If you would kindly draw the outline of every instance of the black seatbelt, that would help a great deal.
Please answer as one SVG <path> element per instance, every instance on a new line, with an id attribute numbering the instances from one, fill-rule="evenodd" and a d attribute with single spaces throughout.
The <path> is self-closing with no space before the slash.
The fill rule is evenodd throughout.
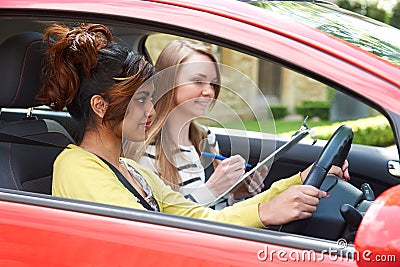
<path id="1" fill-rule="evenodd" d="M 127 180 L 118 169 L 109 162 L 106 160 L 98 156 L 105 164 L 107 164 L 116 175 L 120 182 L 137 198 L 139 203 L 145 208 L 148 210 L 155 211 L 155 209 L 150 206 L 150 205 L 143 197 Z"/>
<path id="2" fill-rule="evenodd" d="M 60 148 L 64 149 L 69 147 L 64 146 L 60 146 L 55 144 L 39 141 L 34 140 L 27 138 L 1 132 L 0 133 L 0 142 L 13 143 L 19 144 L 39 146 L 46 147 Z M 98 156 L 103 162 L 107 164 L 110 168 L 116 175 L 119 180 L 138 200 L 142 206 L 148 210 L 155 210 L 149 204 L 140 194 L 126 179 L 113 165 L 104 159 Z"/>
<path id="3" fill-rule="evenodd" d="M 24 137 L 16 136 L 14 135 L 1 132 L 0 133 L 0 142 L 12 143 L 30 145 L 47 147 L 62 148 L 67 148 L 64 146 L 62 146 L 50 143 L 39 141 L 31 139 Z"/>

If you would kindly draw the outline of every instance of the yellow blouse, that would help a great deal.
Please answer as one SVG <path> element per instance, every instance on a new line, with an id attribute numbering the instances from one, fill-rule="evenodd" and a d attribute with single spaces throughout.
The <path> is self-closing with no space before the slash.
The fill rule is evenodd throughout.
<path id="1" fill-rule="evenodd" d="M 71 144 L 59 154 L 54 164 L 54 168 L 52 190 L 54 196 L 84 200 L 139 209 L 145 209 L 137 201 L 135 196 L 127 189 L 123 185 L 111 169 L 99 158 L 95 155 L 75 145 Z M 147 181 L 158 204 L 161 212 L 190 217 L 210 220 L 252 227 L 256 227 L 260 228 L 264 227 L 259 218 L 258 209 L 258 205 L 268 201 L 289 187 L 296 184 L 301 184 L 301 179 L 299 174 L 295 175 L 290 178 L 280 180 L 272 184 L 270 189 L 253 197 L 220 210 L 215 210 L 206 208 L 186 199 L 183 195 L 166 186 L 160 178 L 151 171 L 142 167 L 132 160 L 128 159 L 123 159 L 132 167 Z"/>

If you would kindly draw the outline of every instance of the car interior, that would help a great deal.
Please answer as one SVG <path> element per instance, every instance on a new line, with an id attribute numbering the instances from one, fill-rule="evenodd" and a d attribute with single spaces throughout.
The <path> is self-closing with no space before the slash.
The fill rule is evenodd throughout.
<path id="1" fill-rule="evenodd" d="M 13 28 L 9 32 L 2 30 L 0 38 L 0 55 L 2 96 L 0 100 L 0 170 L 7 170 L 1 173 L 0 184 L 1 188 L 25 191 L 51 195 L 52 166 L 55 159 L 65 146 L 74 142 L 74 128 L 76 124 L 66 111 L 55 112 L 39 105 L 34 96 L 40 88 L 40 78 L 41 62 L 47 45 L 41 41 L 43 36 L 41 32 L 51 21 L 12 20 L 0 21 L 1 29 Z M 308 223 L 308 227 L 301 226 L 302 232 L 296 228 L 293 233 L 331 240 L 336 240 L 346 235 L 349 240 L 353 240 L 358 225 L 344 220 L 342 214 L 349 212 L 353 214 L 355 206 L 358 213 L 363 214 L 374 199 L 365 195 L 366 190 L 374 191 L 377 196 L 386 189 L 399 183 L 396 178 L 386 174 L 386 170 L 369 167 L 367 163 L 376 162 L 376 153 L 368 153 L 374 151 L 379 153 L 381 162 L 399 158 L 391 152 L 378 148 L 368 148 L 362 145 L 353 145 L 348 158 L 351 163 L 352 179 L 351 184 L 342 181 L 336 177 L 328 177 L 321 187 L 331 191 L 330 203 L 322 201 L 318 209 L 320 213 L 315 216 L 312 223 Z M 265 182 L 266 188 L 282 177 L 287 177 L 303 169 L 313 162 L 323 150 L 325 142 L 321 142 L 310 148 L 309 142 L 301 142 L 273 165 Z M 277 142 L 277 148 L 284 143 L 284 139 L 270 140 L 217 134 L 222 154 L 227 156 L 240 151 L 243 144 L 250 144 L 249 164 L 255 165 L 264 155 L 260 155 L 260 145 L 271 147 L 270 142 Z M 139 51 L 152 61 L 144 45 L 149 32 L 115 25 L 113 29 L 118 39 Z M 350 204 L 351 211 L 341 211 L 343 204 Z M 367 182 L 367 190 L 361 187 Z M 327 227 L 332 230 L 326 232 Z"/>
<path id="2" fill-rule="evenodd" d="M 56 157 L 67 144 L 74 141 L 65 128 L 55 120 L 47 119 L 40 119 L 28 112 L 17 120 L 6 122 L 2 120 L 1 133 L 3 138 L 11 142 L 0 142 L 0 167 L 3 171 L 0 187 L 19 190 L 23 190 L 51 195 L 52 166 Z M 2 88 L 3 94 L 0 103 L 0 108 L 19 108 L 30 109 L 38 105 L 34 97 L 40 87 L 40 75 L 41 63 L 47 45 L 42 41 L 43 34 L 35 32 L 24 32 L 6 39 L 0 46 L 2 77 L 3 84 Z M 56 147 L 41 146 L 29 144 L 29 140 L 48 142 L 60 146 Z M 27 140 L 17 139 L 22 137 Z"/>

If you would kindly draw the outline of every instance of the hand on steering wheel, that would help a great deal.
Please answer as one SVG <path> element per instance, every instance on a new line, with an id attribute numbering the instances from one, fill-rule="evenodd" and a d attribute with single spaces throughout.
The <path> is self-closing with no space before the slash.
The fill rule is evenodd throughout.
<path id="1" fill-rule="evenodd" d="M 332 174 L 337 176 L 341 178 L 346 181 L 349 181 L 350 179 L 348 168 L 349 165 L 347 160 L 346 159 L 341 167 L 337 166 L 332 166 L 330 170 L 329 169 L 328 174 Z M 303 184 L 308 175 L 314 164 L 312 164 L 303 171 L 300 174 Z"/>
<path id="2" fill-rule="evenodd" d="M 320 199 L 328 196 L 327 193 L 312 186 L 308 185 L 296 185 L 289 188 L 268 202 L 263 205 L 259 205 L 259 212 L 261 220 L 265 226 L 274 225 L 282 225 L 296 220 L 310 218 L 315 211 Z"/>
<path id="3" fill-rule="evenodd" d="M 337 129 L 324 148 L 315 163 L 311 166 L 306 178 L 303 183 L 303 186 L 313 186 L 316 190 L 320 191 L 319 188 L 329 172 L 332 172 L 346 180 L 350 179 L 348 172 L 348 162 L 346 161 L 351 145 L 354 134 L 351 128 L 345 125 L 343 125 Z M 287 224 L 281 225 L 280 230 L 286 232 L 298 233 L 304 226 L 304 221 L 294 221 Z M 341 166 L 341 167 L 332 167 L 332 165 Z M 298 219 L 303 219 L 308 217 L 300 218 Z"/>
<path id="4" fill-rule="evenodd" d="M 279 226 L 279 230 L 287 232 L 298 233 L 304 226 L 304 221 L 298 219 L 304 219 L 309 218 L 316 209 L 316 207 L 319 203 L 319 199 L 329 195 L 319 189 L 327 174 L 332 173 L 338 175 L 347 181 L 349 179 L 348 168 L 348 163 L 346 160 L 352 142 L 353 134 L 352 129 L 344 125 L 335 132 L 324 148 L 316 162 L 304 171 L 302 177 L 302 181 L 304 178 L 304 185 L 294 186 L 290 187 L 272 200 L 264 204 L 274 204 L 272 205 L 259 205 L 260 218 L 264 224 Z M 275 207 L 270 214 L 262 214 L 266 208 L 267 211 L 269 207 Z M 306 180 L 303 176 L 307 176 Z"/>
<path id="5" fill-rule="evenodd" d="M 351 128 L 345 125 L 343 125 L 337 129 L 324 148 L 319 157 L 313 165 L 304 182 L 305 185 L 312 185 L 319 189 L 332 165 L 339 166 L 344 166 L 347 156 L 349 152 L 354 134 Z"/>

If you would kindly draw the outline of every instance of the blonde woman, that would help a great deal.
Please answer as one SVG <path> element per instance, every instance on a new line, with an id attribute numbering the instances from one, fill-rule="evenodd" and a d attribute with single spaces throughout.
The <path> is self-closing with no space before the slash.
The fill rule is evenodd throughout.
<path id="1" fill-rule="evenodd" d="M 156 114 L 154 126 L 150 131 L 145 152 L 139 160 L 139 163 L 154 171 L 163 179 L 166 184 L 171 186 L 174 190 L 179 191 L 187 198 L 200 204 L 208 204 L 238 181 L 245 172 L 245 161 L 239 154 L 222 161 L 215 161 L 211 166 L 201 155 L 201 151 L 208 151 L 215 154 L 219 153 L 218 144 L 213 133 L 208 129 L 195 122 L 196 118 L 205 116 L 207 108 L 211 106 L 218 97 L 220 90 L 220 73 L 216 58 L 206 46 L 186 40 L 175 40 L 165 47 L 159 56 L 155 65 L 157 73 L 156 78 L 159 82 L 156 85 L 158 96 L 155 106 Z M 266 167 L 260 172 L 258 172 L 229 197 L 228 202 L 232 202 L 236 199 L 253 196 L 261 192 L 267 171 Z"/>

